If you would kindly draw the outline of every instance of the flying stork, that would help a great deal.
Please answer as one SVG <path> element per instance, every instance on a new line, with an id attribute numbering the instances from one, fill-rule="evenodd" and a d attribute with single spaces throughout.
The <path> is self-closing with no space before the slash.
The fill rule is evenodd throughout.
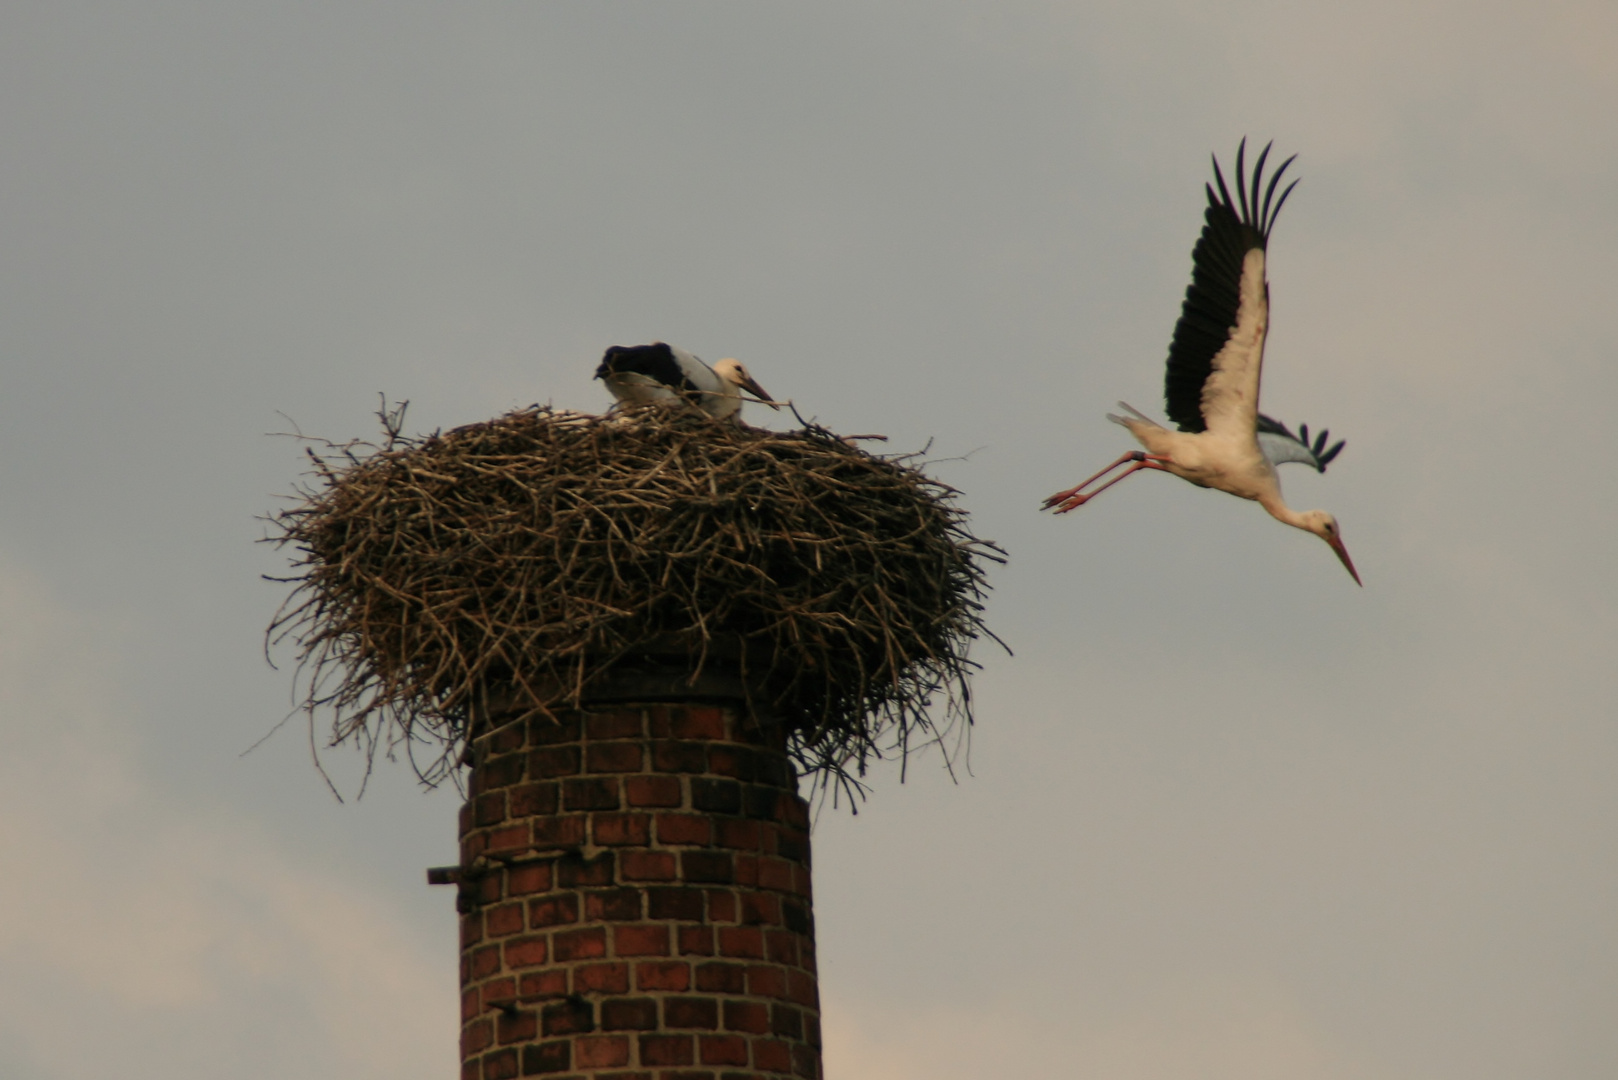
<path id="1" fill-rule="evenodd" d="M 1208 199 L 1203 230 L 1193 250 L 1193 274 L 1170 345 L 1165 382 L 1166 413 L 1180 430 L 1170 431 L 1123 402 L 1124 416 L 1109 414 L 1107 419 L 1126 427 L 1146 450 L 1129 452 L 1082 483 L 1046 498 L 1044 508 L 1065 514 L 1131 474 L 1146 469 L 1169 472 L 1199 486 L 1215 488 L 1260 503 L 1273 518 L 1320 537 L 1331 547 L 1358 585 L 1361 581 L 1345 548 L 1336 519 L 1324 510 L 1294 511 L 1283 502 L 1275 465 L 1291 460 L 1310 464 L 1320 471 L 1342 450 L 1342 441 L 1328 449 L 1326 431 L 1311 446 L 1306 425 L 1299 439 L 1284 425 L 1257 412 L 1264 345 L 1269 322 L 1266 247 L 1272 226 L 1296 179 L 1275 198 L 1277 186 L 1296 155 L 1283 162 L 1263 187 L 1263 171 L 1272 143 L 1261 152 L 1246 184 L 1243 138 L 1236 157 L 1236 199 L 1232 199 L 1215 156 L 1213 164 L 1218 191 L 1205 184 Z M 1083 490 L 1127 463 L 1128 468 L 1089 492 Z"/>
<path id="2" fill-rule="evenodd" d="M 742 407 L 741 390 L 746 390 L 774 410 L 780 408 L 736 359 L 721 359 L 711 367 L 687 350 L 661 342 L 646 345 L 608 347 L 595 373 L 619 402 L 648 403 L 662 401 L 685 401 L 711 416 L 720 419 L 736 416 Z"/>

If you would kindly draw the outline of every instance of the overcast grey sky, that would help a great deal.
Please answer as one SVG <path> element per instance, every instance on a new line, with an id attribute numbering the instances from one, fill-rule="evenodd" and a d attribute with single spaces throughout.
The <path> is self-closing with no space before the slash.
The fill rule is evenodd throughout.
<path id="1" fill-rule="evenodd" d="M 454 898 L 424 885 L 422 868 L 454 860 L 454 793 L 419 793 L 403 767 L 385 771 L 362 802 L 336 805 L 312 769 L 298 724 L 242 756 L 289 708 L 290 676 L 263 663 L 259 635 L 281 596 L 258 521 L 302 468 L 284 421 L 335 438 L 370 433 L 378 391 L 410 400 L 414 428 L 465 423 L 534 401 L 595 410 L 607 401 L 589 373 L 605 345 L 667 339 L 711 359 L 737 355 L 769 389 L 837 430 L 890 433 L 894 449 L 932 445 L 983 534 L 1009 549 L 990 616 L 1017 656 L 984 652 L 971 774 L 953 786 L 935 765 L 880 770 L 861 815 L 825 814 L 814 840 L 828 1075 L 839 1080 L 959 1080 L 1001 1075 L 1157 1080 L 1577 1080 L 1618 1075 L 1618 729 L 1611 427 L 1618 398 L 1618 8 L 1609 2 L 1037 3 L 86 4 L 11 2 L 0 11 L 0 1076 L 48 1080 L 405 1080 L 455 1075 Z M 1357 590 L 1323 545 L 1235 499 L 1146 475 L 1065 520 L 1038 515 L 1037 503 L 1129 447 L 1103 415 L 1119 397 L 1154 413 L 1213 150 L 1228 156 L 1243 134 L 1298 154 L 1299 185 L 1274 233 L 1266 412 L 1349 439 L 1327 476 L 1288 471 L 1290 501 L 1336 512 L 1367 587 Z"/>

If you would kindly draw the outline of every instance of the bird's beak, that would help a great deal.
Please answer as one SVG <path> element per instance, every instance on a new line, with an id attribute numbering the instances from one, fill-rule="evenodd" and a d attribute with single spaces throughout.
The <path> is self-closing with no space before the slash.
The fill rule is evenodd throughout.
<path id="1" fill-rule="evenodd" d="M 1340 539 L 1332 538 L 1327 541 L 1357 584 L 1363 588 L 1363 584 L 1344 545 Z"/>
<path id="2" fill-rule="evenodd" d="M 753 378 L 749 377 L 740 383 L 741 388 L 746 390 L 763 403 L 778 411 L 780 407 L 760 385 Z"/>

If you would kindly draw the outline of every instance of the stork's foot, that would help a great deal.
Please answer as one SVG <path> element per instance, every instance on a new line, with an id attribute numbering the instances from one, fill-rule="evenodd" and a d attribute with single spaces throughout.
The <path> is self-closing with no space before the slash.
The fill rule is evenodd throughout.
<path id="1" fill-rule="evenodd" d="M 1163 469 L 1168 457 L 1147 454 L 1141 451 L 1133 451 L 1123 455 L 1114 462 L 1079 484 L 1046 498 L 1042 505 L 1042 509 L 1052 510 L 1059 514 L 1068 512 L 1083 505 L 1098 494 L 1141 469 Z M 1130 467 L 1088 493 L 1083 490 L 1127 463 Z"/>

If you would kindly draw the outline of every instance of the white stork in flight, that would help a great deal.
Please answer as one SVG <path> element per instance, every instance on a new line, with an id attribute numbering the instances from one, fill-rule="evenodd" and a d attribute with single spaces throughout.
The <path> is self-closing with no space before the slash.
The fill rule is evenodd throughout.
<path id="1" fill-rule="evenodd" d="M 1194 483 L 1259 502 L 1273 518 L 1322 538 L 1332 549 L 1357 583 L 1361 583 L 1332 514 L 1322 510 L 1294 511 L 1283 502 L 1275 465 L 1291 460 L 1311 464 L 1320 471 L 1342 450 L 1342 441 L 1328 449 L 1324 430 L 1311 446 L 1306 425 L 1298 439 L 1284 425 L 1258 413 L 1262 361 L 1269 316 L 1265 250 L 1273 223 L 1296 180 L 1274 197 L 1281 178 L 1294 158 L 1287 158 L 1263 186 L 1263 169 L 1271 146 L 1264 147 L 1246 183 L 1243 138 L 1235 163 L 1236 198 L 1232 200 L 1216 158 L 1213 164 L 1218 193 L 1208 184 L 1204 227 L 1193 251 L 1193 274 L 1170 345 L 1165 382 L 1166 412 L 1180 430 L 1170 431 L 1123 402 L 1127 416 L 1109 415 L 1107 419 L 1126 427 L 1146 450 L 1130 452 L 1082 483 L 1048 497 L 1043 507 L 1063 513 L 1076 509 L 1108 487 L 1144 468 L 1168 472 Z M 1089 492 L 1084 489 L 1127 463 L 1130 467 Z"/>
<path id="2" fill-rule="evenodd" d="M 730 358 L 722 359 L 711 367 L 688 351 L 662 342 L 629 347 L 613 346 L 607 349 L 593 377 L 603 380 L 611 393 L 619 402 L 640 403 L 683 400 L 718 420 L 736 416 L 742 407 L 741 390 L 746 390 L 774 410 L 780 408 L 738 361 Z"/>

